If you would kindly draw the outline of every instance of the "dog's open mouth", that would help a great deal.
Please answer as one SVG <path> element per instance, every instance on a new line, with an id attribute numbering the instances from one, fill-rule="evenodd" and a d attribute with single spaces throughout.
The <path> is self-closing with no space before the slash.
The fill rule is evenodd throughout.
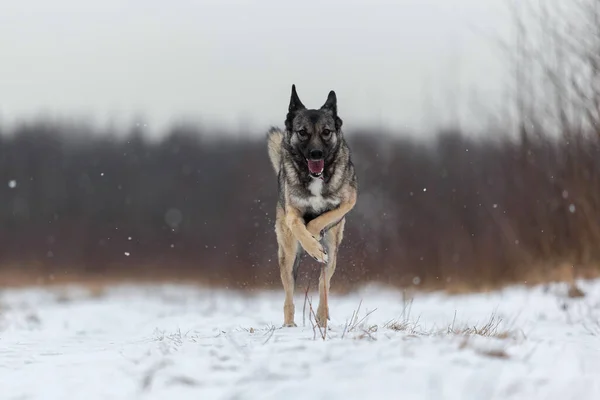
<path id="1" fill-rule="evenodd" d="M 324 168 L 324 160 L 322 159 L 320 160 L 307 160 L 310 174 L 315 177 L 319 177 L 322 175 Z"/>

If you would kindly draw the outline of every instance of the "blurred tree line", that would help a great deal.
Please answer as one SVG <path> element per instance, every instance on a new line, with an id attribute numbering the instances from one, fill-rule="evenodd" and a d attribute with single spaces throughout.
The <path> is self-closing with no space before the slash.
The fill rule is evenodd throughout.
<path id="1" fill-rule="evenodd" d="M 7 276 L 42 281 L 88 278 L 189 279 L 241 288 L 280 286 L 274 223 L 277 184 L 267 156 L 265 138 L 259 133 L 247 139 L 210 135 L 193 126 L 175 126 L 157 140 L 149 140 L 138 126 L 127 132 L 103 131 L 86 126 L 64 123 L 27 122 L 0 134 L 0 281 Z M 402 286 L 418 284 L 428 287 L 484 287 L 519 281 L 540 281 L 573 273 L 594 273 L 600 254 L 595 243 L 600 242 L 600 148 L 598 136 L 580 133 L 552 139 L 541 134 L 525 136 L 515 140 L 496 132 L 475 139 L 454 131 L 441 132 L 429 141 L 373 130 L 347 132 L 359 180 L 359 200 L 349 217 L 333 286 L 349 288 L 371 280 Z M 307 257 L 301 266 L 302 279 L 318 279 L 317 264 Z"/>

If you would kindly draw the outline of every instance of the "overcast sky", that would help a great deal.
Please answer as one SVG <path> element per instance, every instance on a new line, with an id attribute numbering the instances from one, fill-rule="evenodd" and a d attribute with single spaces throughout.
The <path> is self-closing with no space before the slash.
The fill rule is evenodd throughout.
<path id="1" fill-rule="evenodd" d="M 465 121 L 482 115 L 482 107 L 495 108 L 506 83 L 506 68 L 492 42 L 479 29 L 492 35 L 504 35 L 508 30 L 504 0 L 414 0 L 378 1 L 306 0 L 299 1 L 255 0 L 251 1 L 213 0 L 106 0 L 93 2 L 70 0 L 21 0 L 3 2 L 0 14 L 0 119 L 6 123 L 25 116 L 45 114 L 49 115 L 94 117 L 97 122 L 112 121 L 130 123 L 138 115 L 144 115 L 150 126 L 156 128 L 183 117 L 240 128 L 245 125 L 259 131 L 272 124 L 281 124 L 285 117 L 291 84 L 295 83 L 302 101 L 309 107 L 320 107 L 331 88 L 337 91 L 340 113 L 348 127 L 376 123 L 398 128 L 426 129 L 452 119 L 458 113 Z"/>

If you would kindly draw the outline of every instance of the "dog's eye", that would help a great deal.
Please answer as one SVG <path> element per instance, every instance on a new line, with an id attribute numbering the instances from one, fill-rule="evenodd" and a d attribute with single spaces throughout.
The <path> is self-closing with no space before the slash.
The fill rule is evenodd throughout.
<path id="1" fill-rule="evenodd" d="M 322 132 L 322 136 L 326 138 L 330 136 L 331 135 L 331 131 L 327 129 L 324 129 Z"/>
<path id="2" fill-rule="evenodd" d="M 298 136 L 301 138 L 306 138 L 307 136 L 307 131 L 303 129 L 298 131 L 297 132 Z"/>

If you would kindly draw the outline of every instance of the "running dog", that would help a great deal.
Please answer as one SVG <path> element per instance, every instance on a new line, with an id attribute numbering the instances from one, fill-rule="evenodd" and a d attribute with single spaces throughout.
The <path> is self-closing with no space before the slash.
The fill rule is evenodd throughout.
<path id="1" fill-rule="evenodd" d="M 293 299 L 299 263 L 303 250 L 319 262 L 326 264 L 319 280 L 319 303 L 316 314 L 316 323 L 325 328 L 330 315 L 327 300 L 331 279 L 335 271 L 338 250 L 343 238 L 346 214 L 353 209 L 357 200 L 358 185 L 350 150 L 342 133 L 342 122 L 337 112 L 337 99 L 334 90 L 330 92 L 324 105 L 318 109 L 307 109 L 299 99 L 296 89 L 293 84 L 284 131 L 272 127 L 267 135 L 269 157 L 278 179 L 278 200 L 276 208 L 275 230 L 278 244 L 278 258 L 282 283 L 285 293 L 284 308 L 284 327 L 295 327 L 294 317 L 295 309 Z"/>

